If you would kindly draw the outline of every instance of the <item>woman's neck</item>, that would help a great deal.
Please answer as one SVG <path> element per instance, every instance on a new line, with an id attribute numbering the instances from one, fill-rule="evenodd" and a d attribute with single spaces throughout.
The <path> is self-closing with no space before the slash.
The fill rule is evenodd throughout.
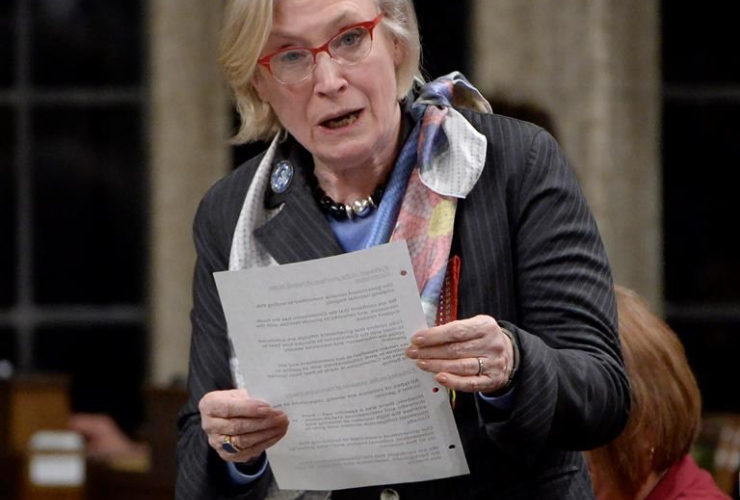
<path id="1" fill-rule="evenodd" d="M 380 151 L 375 152 L 367 159 L 356 164 L 332 164 L 324 162 L 314 156 L 314 173 L 320 186 L 328 196 L 337 202 L 344 203 L 351 203 L 355 200 L 371 195 L 376 188 L 387 180 L 395 162 L 400 146 L 401 117 L 400 106 L 397 110 L 396 125 L 389 135 L 387 146 Z"/>
<path id="2" fill-rule="evenodd" d="M 338 172 L 316 166 L 314 172 L 319 184 L 326 194 L 333 200 L 340 203 L 351 204 L 354 200 L 367 197 L 373 193 L 376 188 L 386 181 L 393 166 L 392 162 L 382 165 L 372 166 L 368 168 L 358 168 L 348 169 Z"/>

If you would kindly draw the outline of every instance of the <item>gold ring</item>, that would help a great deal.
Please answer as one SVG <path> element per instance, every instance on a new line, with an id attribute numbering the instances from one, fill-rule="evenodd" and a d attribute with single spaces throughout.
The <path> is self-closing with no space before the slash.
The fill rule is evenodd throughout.
<path id="1" fill-rule="evenodd" d="M 235 454 L 241 451 L 231 440 L 233 436 L 225 435 L 223 439 L 222 445 L 222 449 L 228 453 Z"/>
<path id="2" fill-rule="evenodd" d="M 478 367 L 478 371 L 476 376 L 480 376 L 482 374 L 483 370 L 483 362 L 481 357 L 477 357 Z"/>

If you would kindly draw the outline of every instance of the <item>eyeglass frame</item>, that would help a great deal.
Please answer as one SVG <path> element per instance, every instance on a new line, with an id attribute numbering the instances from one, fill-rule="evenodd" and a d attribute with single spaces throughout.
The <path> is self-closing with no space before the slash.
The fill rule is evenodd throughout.
<path id="1" fill-rule="evenodd" d="M 258 59 L 257 64 L 266 68 L 269 73 L 280 83 L 284 85 L 291 85 L 299 83 L 307 79 L 311 74 L 316 65 L 316 58 L 319 53 L 326 52 L 330 58 L 343 65 L 351 65 L 359 63 L 362 59 L 354 62 L 348 62 L 334 57 L 329 50 L 330 44 L 339 36 L 347 32 L 357 28 L 364 28 L 369 32 L 371 43 L 374 41 L 373 31 L 381 21 L 386 14 L 381 11 L 373 20 L 353 24 L 343 28 L 334 35 L 324 44 L 316 48 L 304 47 L 288 47 L 268 54 Z M 275 76 L 271 68 L 271 59 L 284 52 L 303 50 L 310 52 L 312 56 L 312 63 L 310 69 L 304 77 L 294 82 L 287 83 L 282 81 Z"/>

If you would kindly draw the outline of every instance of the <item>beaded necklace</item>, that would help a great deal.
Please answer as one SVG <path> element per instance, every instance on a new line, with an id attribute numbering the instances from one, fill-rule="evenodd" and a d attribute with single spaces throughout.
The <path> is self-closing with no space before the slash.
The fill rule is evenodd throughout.
<path id="1" fill-rule="evenodd" d="M 313 195 L 323 213 L 328 214 L 337 221 L 341 221 L 347 219 L 351 220 L 356 216 L 362 218 L 370 214 L 377 206 L 381 202 L 385 188 L 384 184 L 376 187 L 372 194 L 366 197 L 357 199 L 351 204 L 346 204 L 337 202 L 327 195 L 320 186 L 315 176 L 311 176 L 310 183 Z"/>

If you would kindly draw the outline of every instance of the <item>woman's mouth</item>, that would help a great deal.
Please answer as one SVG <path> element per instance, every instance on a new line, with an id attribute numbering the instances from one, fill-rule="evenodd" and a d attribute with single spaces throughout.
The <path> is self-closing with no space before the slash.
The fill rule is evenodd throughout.
<path id="1" fill-rule="evenodd" d="M 348 126 L 355 122 L 358 119 L 361 112 L 362 111 L 358 110 L 335 118 L 324 121 L 321 125 L 332 130 Z"/>

